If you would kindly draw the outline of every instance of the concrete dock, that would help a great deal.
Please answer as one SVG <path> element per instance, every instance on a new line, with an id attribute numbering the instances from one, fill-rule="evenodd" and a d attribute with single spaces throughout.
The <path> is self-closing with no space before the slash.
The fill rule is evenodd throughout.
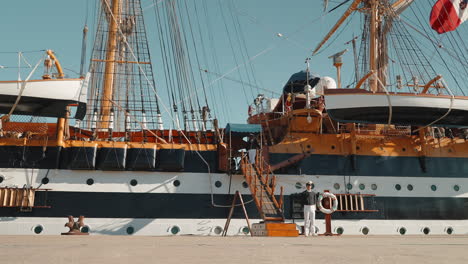
<path id="1" fill-rule="evenodd" d="M 129 263 L 133 264 L 144 263 L 219 263 L 223 264 L 238 263 L 244 264 L 283 263 L 289 264 L 302 263 L 453 263 L 468 263 L 468 236 L 352 236 L 330 237 L 271 238 L 259 237 L 206 237 L 184 236 L 160 237 L 114 236 L 44 236 L 0 236 L 0 263 L 16 264 L 31 263 L 37 264 L 64 263 L 70 264 L 83 263 L 89 264 L 96 263 Z"/>

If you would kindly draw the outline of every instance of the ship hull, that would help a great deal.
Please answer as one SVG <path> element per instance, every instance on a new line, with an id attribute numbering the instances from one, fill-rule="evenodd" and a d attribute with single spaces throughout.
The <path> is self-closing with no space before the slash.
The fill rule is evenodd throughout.
<path id="1" fill-rule="evenodd" d="M 223 227 L 228 214 L 231 194 L 238 189 L 243 193 L 245 201 L 250 201 L 250 197 L 241 175 L 233 175 L 231 179 L 228 175 L 217 173 L 121 172 L 57 170 L 19 169 L 2 169 L 0 173 L 4 179 L 0 186 L 22 186 L 26 184 L 42 188 L 50 188 L 46 198 L 43 193 L 36 195 L 36 202 L 46 201 L 51 208 L 35 208 L 30 212 L 21 212 L 16 208 L 0 208 L 0 234 L 34 234 L 36 226 L 42 226 L 41 234 L 58 234 L 65 231 L 63 226 L 67 215 L 79 216 L 84 215 L 91 234 L 126 234 L 128 226 L 136 235 L 170 235 L 172 227 L 177 226 L 177 234 L 218 235 L 219 227 Z M 328 189 L 336 193 L 346 193 L 345 182 L 352 185 L 352 193 L 360 192 L 377 195 L 365 205 L 379 211 L 371 213 L 333 213 L 333 227 L 343 227 L 345 234 L 358 234 L 362 228 L 366 227 L 371 230 L 370 234 L 398 234 L 399 227 L 404 227 L 408 233 L 421 234 L 421 229 L 429 228 L 431 234 L 443 234 L 449 227 L 457 234 L 468 234 L 468 194 L 464 191 L 463 186 L 468 186 L 468 178 L 416 177 L 409 176 L 399 177 L 390 177 L 326 175 L 278 175 L 278 186 L 285 186 L 285 217 L 302 225 L 302 216 L 292 202 L 293 194 L 303 191 L 303 183 L 309 180 L 314 181 L 316 190 L 321 191 Z M 235 211 L 235 218 L 230 229 L 230 235 L 243 235 L 242 229 L 246 226 L 241 209 Z M 248 216 L 255 222 L 259 221 L 257 211 L 253 203 L 247 203 Z M 318 220 L 320 230 L 324 230 L 323 220 Z M 47 184 L 40 184 L 45 176 L 50 180 Z M 455 184 L 462 186 L 458 192 L 452 188 Z M 394 189 L 396 182 L 402 186 L 401 190 Z M 367 187 L 363 190 L 357 191 L 362 184 Z M 317 219 L 323 219 L 323 215 L 318 212 Z M 406 189 L 409 184 L 413 185 L 413 190 Z M 436 191 L 431 190 L 432 185 L 438 186 Z M 374 191 L 371 187 L 374 183 L 377 187 Z M 89 179 L 93 179 L 93 184 L 89 185 Z"/>

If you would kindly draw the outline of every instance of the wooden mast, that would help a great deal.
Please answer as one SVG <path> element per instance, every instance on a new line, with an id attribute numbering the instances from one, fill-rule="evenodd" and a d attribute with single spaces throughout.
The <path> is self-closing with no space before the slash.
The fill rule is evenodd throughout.
<path id="1" fill-rule="evenodd" d="M 377 32 L 379 20 L 378 15 L 378 4 L 379 6 L 378 0 L 369 0 L 368 4 L 370 8 L 370 40 L 369 59 L 369 63 L 370 71 L 377 73 L 378 71 L 378 54 L 378 37 Z M 378 85 L 377 78 L 379 78 L 375 75 L 369 78 L 370 82 L 370 88 L 372 92 L 378 92 Z"/>
<path id="2" fill-rule="evenodd" d="M 112 0 L 112 5 L 109 4 L 109 0 L 103 0 L 106 2 L 104 4 L 106 9 L 111 9 L 108 19 L 109 23 L 109 29 L 107 42 L 106 61 L 103 84 L 103 95 L 101 101 L 101 119 L 98 123 L 98 128 L 105 131 L 109 128 L 109 124 L 112 105 L 111 100 L 113 99 L 114 77 L 115 65 L 117 50 L 118 22 L 120 19 L 120 0 Z"/>

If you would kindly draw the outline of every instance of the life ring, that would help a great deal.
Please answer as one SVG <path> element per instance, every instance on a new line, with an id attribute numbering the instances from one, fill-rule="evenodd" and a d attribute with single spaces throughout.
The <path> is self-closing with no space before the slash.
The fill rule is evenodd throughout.
<path id="1" fill-rule="evenodd" d="M 327 192 L 324 193 L 321 193 L 318 198 L 317 204 L 317 208 L 323 213 L 326 214 L 331 214 L 338 209 L 338 201 L 336 197 L 333 193 Z M 331 209 L 327 209 L 323 207 L 322 202 L 322 200 L 325 198 L 331 198 L 332 202 L 332 204 Z"/>

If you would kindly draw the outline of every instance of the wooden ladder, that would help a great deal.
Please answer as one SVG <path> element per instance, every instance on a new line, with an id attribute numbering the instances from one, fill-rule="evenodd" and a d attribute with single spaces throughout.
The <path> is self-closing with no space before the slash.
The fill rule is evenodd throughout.
<path id="1" fill-rule="evenodd" d="M 241 162 L 241 169 L 251 192 L 253 199 L 261 217 L 265 221 L 269 221 L 284 222 L 284 215 L 282 207 L 283 205 L 283 187 L 280 188 L 280 195 L 279 202 L 274 195 L 276 188 L 276 177 L 272 172 L 269 165 L 257 154 L 256 165 L 250 164 L 247 156 L 243 155 Z"/>

